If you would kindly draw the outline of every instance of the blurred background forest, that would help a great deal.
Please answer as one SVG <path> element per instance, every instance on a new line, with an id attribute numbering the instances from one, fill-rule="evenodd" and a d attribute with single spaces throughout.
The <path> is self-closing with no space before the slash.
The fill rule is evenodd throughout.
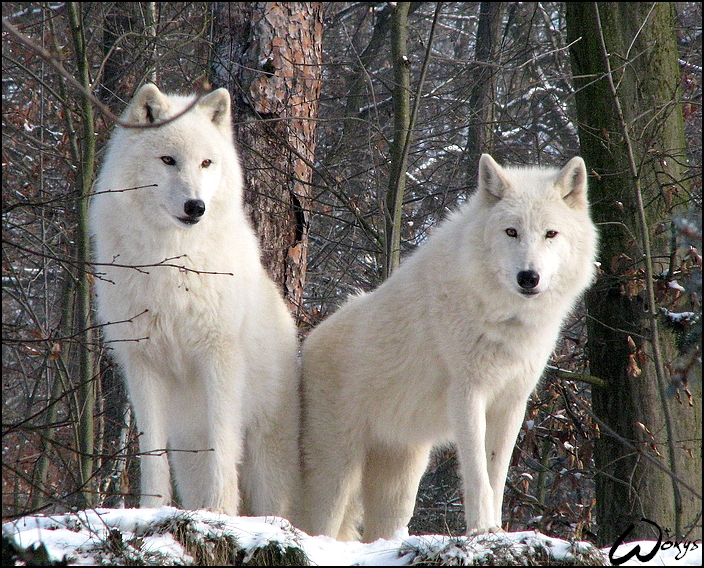
<path id="1" fill-rule="evenodd" d="M 562 2 L 268 3 L 131 2 L 38 3 L 3 2 L 2 357 L 3 412 L 2 518 L 81 507 L 137 506 L 139 481 L 137 433 L 120 378 L 91 316 L 89 247 L 84 220 L 86 201 L 114 121 L 139 86 L 152 80 L 164 91 L 201 92 L 224 85 L 233 96 L 236 137 L 247 179 L 246 203 L 262 239 L 263 258 L 296 316 L 302 337 L 355 290 L 373 290 L 393 269 L 398 248 L 401 260 L 423 242 L 438 222 L 474 190 L 479 155 L 487 151 L 500 163 L 561 166 L 574 155 L 584 155 L 595 191 L 610 173 L 586 152 L 585 131 L 612 154 L 626 155 L 619 129 L 597 128 L 585 118 L 583 95 L 608 74 L 578 72 L 580 38 L 591 35 L 575 25 L 589 20 Z M 701 494 L 679 482 L 701 489 L 701 373 L 699 343 L 701 284 L 701 2 L 633 3 L 632 22 L 646 32 L 656 4 L 667 7 L 676 73 L 666 111 L 651 114 L 628 103 L 624 113 L 634 137 L 639 172 L 656 165 L 660 174 L 676 161 L 676 173 L 645 188 L 646 208 L 658 203 L 657 217 L 646 222 L 653 239 L 664 239 L 663 269 L 651 274 L 631 250 L 638 235 L 601 261 L 604 276 L 618 277 L 619 298 L 641 303 L 651 287 L 655 293 L 663 340 L 673 343 L 663 358 L 667 384 L 658 383 L 648 370 L 654 318 L 643 324 L 648 333 L 622 332 L 617 339 L 624 353 L 623 380 L 651 381 L 666 416 L 655 425 L 637 414 L 626 414 L 623 431 L 615 417 L 591 412 L 594 390 L 613 400 L 612 379 L 589 365 L 596 345 L 588 331 L 589 299 L 570 319 L 545 377 L 530 400 L 507 479 L 503 517 L 506 530 L 536 528 L 553 536 L 608 540 L 607 524 L 619 535 L 626 519 L 655 515 L 648 501 L 661 500 L 632 479 L 653 478 L 646 454 L 676 477 L 664 476 L 676 520 L 654 519 L 678 534 L 701 539 Z M 462 534 L 464 521 L 459 480 L 453 448 L 437 450 L 421 485 L 410 533 Z M 639 226 L 629 198 L 614 194 L 597 213 L 599 223 Z M 657 145 L 666 115 L 678 118 L 684 143 L 664 150 Z M 614 64 L 617 73 L 638 64 L 637 31 Z M 612 9 L 614 3 L 571 3 L 575 9 Z M 688 425 L 668 429 L 681 412 L 690 413 Z M 621 456 L 600 454 L 599 443 L 620 448 Z M 622 442 L 604 431 L 604 423 L 621 433 Z M 620 498 L 614 492 L 599 483 L 626 487 Z M 624 71 L 615 88 L 626 86 L 629 75 Z M 675 452 L 688 462 L 676 469 Z M 607 215 L 633 216 L 617 222 Z M 625 165 L 618 174 L 633 179 Z"/>

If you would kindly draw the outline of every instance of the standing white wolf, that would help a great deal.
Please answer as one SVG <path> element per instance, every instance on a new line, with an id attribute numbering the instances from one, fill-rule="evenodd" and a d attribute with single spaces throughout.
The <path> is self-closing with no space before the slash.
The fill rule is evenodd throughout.
<path id="1" fill-rule="evenodd" d="M 259 244 L 242 206 L 242 174 L 233 143 L 229 93 L 221 88 L 202 97 L 189 111 L 163 126 L 144 128 L 183 112 L 196 98 L 165 94 L 152 84 L 140 88 L 122 118 L 143 128 L 117 128 L 110 141 L 89 212 L 99 278 L 96 282 L 99 318 L 104 324 L 104 335 L 122 369 L 140 431 L 142 507 L 166 505 L 171 501 L 170 460 L 182 506 L 189 509 L 208 508 L 230 514 L 287 515 L 297 489 L 299 408 L 296 329 L 286 305 L 261 264 Z"/>
<path id="2" fill-rule="evenodd" d="M 346 540 L 355 538 L 360 483 L 364 541 L 390 537 L 405 528 L 413 513 L 417 488 L 433 446 L 453 442 L 457 445 L 463 483 L 467 532 L 499 528 L 504 485 L 511 453 L 524 416 L 526 401 L 539 380 L 566 316 L 593 277 L 597 235 L 588 211 L 586 167 L 582 159 L 575 157 L 562 169 L 500 167 L 488 154 L 480 159 L 478 191 L 458 210 L 375 292 L 354 297 L 310 334 L 303 346 L 303 399 L 304 508 L 302 530 Z"/>

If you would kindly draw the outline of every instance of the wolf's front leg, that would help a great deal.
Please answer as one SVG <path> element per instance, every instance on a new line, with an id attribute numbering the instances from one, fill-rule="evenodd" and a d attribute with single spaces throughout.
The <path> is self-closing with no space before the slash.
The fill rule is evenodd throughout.
<path id="1" fill-rule="evenodd" d="M 483 398 L 470 390 L 469 393 L 465 392 L 450 393 L 449 410 L 454 432 L 462 476 L 467 534 L 477 531 L 492 529 L 497 526 L 494 511 L 494 492 L 491 485 L 487 465 L 485 438 L 486 434 L 486 404 Z"/>
<path id="2" fill-rule="evenodd" d="M 526 399 L 517 393 L 514 397 L 507 396 L 497 402 L 487 411 L 487 421 L 486 444 L 489 477 L 494 493 L 494 516 L 497 527 L 502 525 L 502 504 L 508 468 L 518 434 L 525 415 Z"/>
<path id="3" fill-rule="evenodd" d="M 238 467 L 242 457 L 243 437 L 244 433 L 241 424 L 241 396 L 239 391 L 240 379 L 231 373 L 226 379 L 214 364 L 210 371 L 199 374 L 197 379 L 188 384 L 184 383 L 178 384 L 179 397 L 173 400 L 171 408 L 171 457 L 182 507 L 189 509 L 204 508 L 235 516 L 239 510 Z"/>
<path id="4" fill-rule="evenodd" d="M 266 410 L 246 427 L 245 442 L 240 481 L 245 513 L 256 516 L 271 515 L 280 516 L 292 520 L 294 500 L 298 498 L 301 490 L 299 445 L 300 408 L 296 382 L 291 381 L 291 388 L 281 389 L 283 396 L 278 400 L 272 400 Z"/>
<path id="5" fill-rule="evenodd" d="M 167 454 L 168 436 L 168 413 L 162 379 L 147 369 L 133 370 L 127 364 L 125 368 L 129 395 L 134 412 L 139 436 L 141 482 L 140 483 L 140 507 L 145 508 L 155 508 L 170 504 L 172 496 L 169 463 Z"/>

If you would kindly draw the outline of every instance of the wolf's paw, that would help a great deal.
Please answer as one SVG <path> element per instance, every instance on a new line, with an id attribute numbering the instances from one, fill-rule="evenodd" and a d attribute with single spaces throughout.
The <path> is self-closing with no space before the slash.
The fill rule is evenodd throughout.
<path id="1" fill-rule="evenodd" d="M 501 533 L 506 532 L 499 526 L 491 526 L 491 527 L 479 529 L 479 528 L 472 529 L 471 531 L 467 531 L 467 537 L 473 537 L 481 535 L 491 533 L 489 534 Z"/>

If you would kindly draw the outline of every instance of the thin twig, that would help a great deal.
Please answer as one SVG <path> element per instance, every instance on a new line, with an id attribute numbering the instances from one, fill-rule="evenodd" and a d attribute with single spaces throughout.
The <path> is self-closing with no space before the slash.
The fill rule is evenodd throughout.
<path id="1" fill-rule="evenodd" d="M 568 398 L 588 415 L 599 426 L 600 430 L 614 439 L 643 458 L 651 464 L 665 473 L 672 479 L 674 484 L 679 484 L 690 492 L 696 497 L 701 500 L 702 496 L 701 492 L 690 485 L 683 479 L 670 469 L 663 465 L 658 460 L 648 453 L 639 448 L 633 443 L 620 435 L 601 419 L 575 395 L 562 385 L 560 385 L 564 396 Z"/>
<path id="2" fill-rule="evenodd" d="M 110 108 L 99 100 L 90 90 L 89 88 L 83 85 L 68 71 L 63 66 L 50 52 L 39 45 L 23 34 L 4 17 L 2 23 L 4 29 L 18 41 L 35 52 L 45 61 L 53 67 L 77 90 L 94 105 L 98 108 L 103 115 L 112 122 L 126 128 L 133 128 L 137 129 L 150 128 L 156 128 L 176 120 L 192 109 L 199 101 L 204 94 L 197 95 L 183 110 L 172 116 L 162 121 L 155 123 L 135 123 L 123 120 L 112 112 Z"/>

